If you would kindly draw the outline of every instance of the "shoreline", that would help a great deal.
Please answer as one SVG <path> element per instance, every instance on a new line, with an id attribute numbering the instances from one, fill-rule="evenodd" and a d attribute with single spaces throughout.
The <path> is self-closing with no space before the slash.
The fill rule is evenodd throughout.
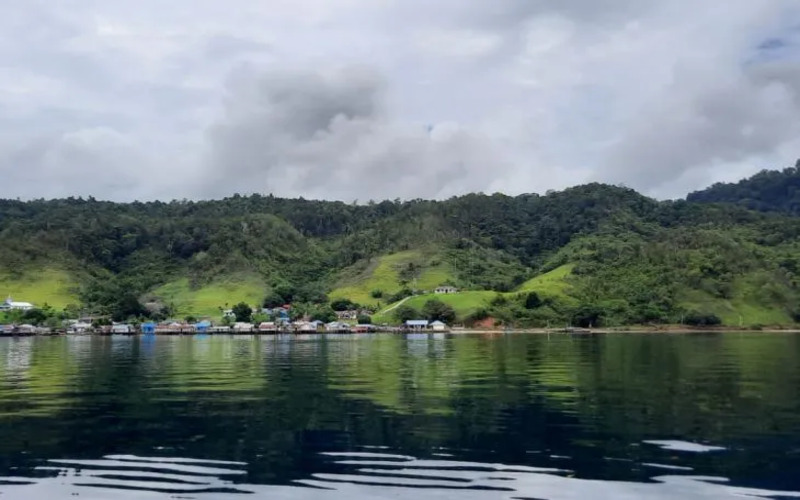
<path id="1" fill-rule="evenodd" d="M 670 335 L 719 333 L 729 334 L 736 333 L 740 334 L 747 333 L 786 333 L 795 334 L 800 333 L 800 327 L 774 327 L 754 329 L 742 328 L 727 328 L 718 326 L 706 328 L 691 328 L 675 326 L 647 327 L 633 327 L 622 327 L 587 329 L 574 329 L 574 330 L 538 328 L 503 329 L 469 328 L 441 331 L 428 330 L 424 331 L 379 331 L 366 333 L 308 332 L 223 332 L 203 333 L 193 332 L 144 334 L 140 332 L 126 333 L 108 333 L 98 332 L 76 333 L 61 332 L 43 333 L 0 333 L 0 338 L 32 337 L 91 336 L 107 337 L 116 336 L 141 336 L 174 337 L 178 336 L 189 337 L 198 335 L 207 336 L 249 336 L 266 337 L 324 335 L 350 336 L 377 335 L 428 334 L 451 335 L 537 335 L 582 336 L 618 334 L 645 334 L 652 335 L 663 334 Z"/>
<path id="2" fill-rule="evenodd" d="M 586 335 L 621 334 L 625 333 L 636 334 L 668 334 L 672 335 L 679 334 L 718 333 L 800 333 L 800 328 L 796 327 L 787 328 L 775 327 L 752 329 L 739 327 L 733 328 L 718 327 L 700 328 L 672 327 L 616 327 L 612 328 L 578 329 L 571 332 L 561 329 L 527 328 L 505 330 L 493 329 L 466 329 L 447 332 L 453 334 L 517 334 L 521 333 L 528 334 Z"/>

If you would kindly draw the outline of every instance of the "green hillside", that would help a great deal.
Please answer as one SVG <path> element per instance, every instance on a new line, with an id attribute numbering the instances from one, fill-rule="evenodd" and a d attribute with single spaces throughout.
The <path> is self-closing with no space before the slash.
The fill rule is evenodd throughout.
<path id="1" fill-rule="evenodd" d="M 566 295 L 570 287 L 568 279 L 572 273 L 575 266 L 574 264 L 565 264 L 551 271 L 532 278 L 521 285 L 517 290 L 519 292 L 535 292 L 547 295 Z"/>
<path id="2" fill-rule="evenodd" d="M 462 320 L 479 309 L 488 307 L 490 302 L 497 294 L 496 292 L 484 291 L 468 291 L 451 294 L 427 294 L 410 297 L 387 307 L 382 310 L 372 318 L 377 323 L 395 323 L 396 319 L 393 314 L 399 304 L 411 307 L 418 311 L 421 311 L 426 302 L 433 299 L 439 300 L 451 306 L 455 311 L 458 319 Z"/>
<path id="3" fill-rule="evenodd" d="M 253 306 L 258 305 L 264 297 L 265 287 L 263 280 L 256 275 L 236 274 L 196 288 L 191 287 L 188 278 L 182 278 L 165 284 L 155 289 L 147 295 L 148 298 L 171 306 L 174 310 L 174 316 L 181 317 L 191 315 L 219 319 L 221 315 L 220 309 L 227 309 L 240 302 L 244 302 Z"/>
<path id="4" fill-rule="evenodd" d="M 450 266 L 434 254 L 418 250 L 401 252 L 376 258 L 362 262 L 343 271 L 335 287 L 329 294 L 332 299 L 345 298 L 363 305 L 375 305 L 381 302 L 386 302 L 384 298 L 400 292 L 404 288 L 423 290 L 431 290 L 454 279 Z M 381 297 L 372 297 L 373 292 L 380 292 Z"/>
<path id="5" fill-rule="evenodd" d="M 442 201 L 384 201 L 362 205 L 256 195 L 231 197 L 224 200 L 121 203 L 79 199 L 21 201 L 0 199 L 0 294 L 60 308 L 70 303 L 116 319 L 188 315 L 217 317 L 220 308 L 240 302 L 294 303 L 299 310 L 330 318 L 331 300 L 343 298 L 382 310 L 376 317 L 393 317 L 390 307 L 408 294 L 430 292 L 439 285 L 451 284 L 464 291 L 451 296 L 412 296 L 403 305 L 420 309 L 433 297 L 449 305 L 460 319 L 488 315 L 514 327 L 565 324 L 604 326 L 678 323 L 742 325 L 790 325 L 800 318 L 800 217 L 791 217 L 797 171 L 762 175 L 752 181 L 692 196 L 698 202 L 676 201 L 660 202 L 623 187 L 591 184 L 542 195 L 469 194 Z M 750 210 L 736 197 L 765 201 L 783 193 L 781 206 L 756 208 L 787 213 L 766 213 Z M 143 306 L 154 301 L 170 307 L 159 309 Z"/>
<path id="6" fill-rule="evenodd" d="M 793 322 L 790 312 L 793 305 L 785 301 L 794 299 L 785 296 L 780 298 L 777 294 L 784 293 L 783 289 L 769 278 L 751 274 L 740 277 L 735 280 L 729 298 L 714 297 L 710 293 L 700 290 L 685 289 L 681 295 L 681 304 L 688 310 L 700 310 L 712 312 L 721 318 L 724 324 L 738 326 L 771 325 L 789 324 Z"/>
<path id="7" fill-rule="evenodd" d="M 396 320 L 392 314 L 400 303 L 421 311 L 428 300 L 438 300 L 452 307 L 457 315 L 458 320 L 463 321 L 480 309 L 491 310 L 493 298 L 502 297 L 509 301 L 514 301 L 532 292 L 539 294 L 543 298 L 551 298 L 568 302 L 572 300 L 569 294 L 570 286 L 568 279 L 574 267 L 572 264 L 567 264 L 535 277 L 525 282 L 515 292 L 471 291 L 462 291 L 451 294 L 428 294 L 413 296 L 385 307 L 375 316 L 375 320 L 382 323 L 390 323 Z"/>
<path id="8" fill-rule="evenodd" d="M 66 271 L 45 267 L 38 270 L 26 270 L 21 276 L 16 276 L 8 272 L 0 272 L 0 301 L 10 296 L 19 301 L 30 302 L 37 306 L 42 306 L 46 304 L 54 308 L 61 309 L 70 304 L 78 305 L 80 301 L 76 281 Z"/>

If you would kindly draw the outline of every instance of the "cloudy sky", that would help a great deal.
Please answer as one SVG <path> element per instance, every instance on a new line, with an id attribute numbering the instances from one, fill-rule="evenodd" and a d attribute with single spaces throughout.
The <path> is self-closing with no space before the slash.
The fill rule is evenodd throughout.
<path id="1" fill-rule="evenodd" d="M 735 180 L 764 168 L 790 167 L 800 155 L 800 5 L 794 0 L 237 0 L 3 0 L 0 25 L 0 198 L 87 196 L 113 200 L 207 198 L 254 192 L 350 201 L 391 198 L 441 198 L 468 192 L 543 192 L 591 181 L 622 183 L 658 198 L 678 197 L 716 181 Z"/>

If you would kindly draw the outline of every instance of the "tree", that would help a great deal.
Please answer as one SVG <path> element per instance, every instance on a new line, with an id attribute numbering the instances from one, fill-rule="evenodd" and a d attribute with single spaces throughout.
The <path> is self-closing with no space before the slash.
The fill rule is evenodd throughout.
<path id="1" fill-rule="evenodd" d="M 582 304 L 574 312 L 572 320 L 575 325 L 581 328 L 586 328 L 597 327 L 601 325 L 603 312 L 599 307 L 593 304 Z"/>
<path id="2" fill-rule="evenodd" d="M 298 288 L 293 298 L 293 302 L 302 302 L 318 304 L 323 304 L 329 301 L 321 285 L 315 284 L 308 284 Z"/>
<path id="3" fill-rule="evenodd" d="M 340 298 L 332 301 L 331 304 L 331 308 L 335 311 L 344 311 L 356 309 L 359 306 L 347 298 Z"/>
<path id="4" fill-rule="evenodd" d="M 321 321 L 324 323 L 329 323 L 335 321 L 337 318 L 336 314 L 332 308 L 328 307 L 320 307 L 311 312 L 310 316 L 312 321 Z"/>
<path id="5" fill-rule="evenodd" d="M 468 320 L 471 324 L 479 321 L 482 321 L 490 317 L 488 310 L 484 308 L 480 308 L 469 315 Z"/>
<path id="6" fill-rule="evenodd" d="M 148 316 L 149 312 L 139 301 L 137 296 L 129 292 L 121 295 L 112 307 L 111 311 L 112 319 L 115 321 L 122 321 L 131 317 Z"/>
<path id="7" fill-rule="evenodd" d="M 500 307 L 504 306 L 508 303 L 508 299 L 504 295 L 497 293 L 492 299 L 490 303 L 491 306 L 496 307 Z"/>
<path id="8" fill-rule="evenodd" d="M 241 302 L 232 307 L 232 311 L 234 315 L 237 322 L 242 322 L 247 323 L 251 322 L 252 318 L 252 308 L 244 302 Z"/>
<path id="9" fill-rule="evenodd" d="M 420 313 L 415 309 L 409 305 L 403 304 L 396 308 L 394 312 L 394 315 L 398 322 L 403 323 L 410 320 L 419 319 Z"/>
<path id="10" fill-rule="evenodd" d="M 284 297 L 278 293 L 274 291 L 268 293 L 263 302 L 263 308 L 274 309 L 280 307 L 286 304 L 286 301 Z"/>
<path id="11" fill-rule="evenodd" d="M 22 316 L 23 320 L 28 323 L 35 325 L 39 325 L 45 322 L 48 317 L 44 310 L 40 309 L 31 309 L 24 312 Z"/>
<path id="12" fill-rule="evenodd" d="M 71 319 L 79 318 L 81 311 L 78 305 L 72 304 L 68 304 L 64 309 L 64 314 L 66 318 Z"/>
<path id="13" fill-rule="evenodd" d="M 375 299 L 379 299 L 383 298 L 384 294 L 384 292 L 383 291 L 379 289 L 375 289 L 370 292 L 370 296 Z"/>
<path id="14" fill-rule="evenodd" d="M 286 283 L 281 283 L 274 286 L 272 293 L 282 298 L 284 302 L 281 305 L 294 302 L 294 296 L 297 291 L 296 287 L 293 286 Z"/>
<path id="15" fill-rule="evenodd" d="M 403 288 L 398 292 L 392 295 L 388 298 L 388 302 L 391 303 L 397 302 L 412 295 L 412 291 L 407 288 Z"/>
<path id="16" fill-rule="evenodd" d="M 44 324 L 45 326 L 54 330 L 62 326 L 62 321 L 58 319 L 58 318 L 54 316 L 50 316 L 45 320 Z"/>
<path id="17" fill-rule="evenodd" d="M 536 292 L 531 292 L 526 295 L 525 301 L 525 308 L 529 310 L 540 308 L 539 307 L 543 304 L 539 296 Z"/>
<path id="18" fill-rule="evenodd" d="M 722 324 L 722 321 L 716 314 L 691 311 L 684 319 L 685 324 L 693 326 L 717 326 Z"/>
<path id="19" fill-rule="evenodd" d="M 190 324 L 197 323 L 197 319 L 195 316 L 191 315 L 187 315 L 185 318 L 186 323 Z"/>
<path id="20" fill-rule="evenodd" d="M 367 325 L 372 324 L 372 318 L 368 315 L 359 315 L 357 320 L 358 324 L 363 325 Z"/>
<path id="21" fill-rule="evenodd" d="M 440 321 L 446 323 L 452 323 L 456 318 L 456 314 L 453 308 L 449 305 L 437 299 L 428 300 L 423 307 L 423 313 L 429 321 Z"/>

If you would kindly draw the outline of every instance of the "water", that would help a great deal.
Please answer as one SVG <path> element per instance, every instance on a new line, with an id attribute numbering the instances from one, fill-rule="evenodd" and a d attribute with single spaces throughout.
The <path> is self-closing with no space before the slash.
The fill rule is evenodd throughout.
<path id="1" fill-rule="evenodd" d="M 189 337 L 96 337 L 0 339 L 0 498 L 34 500 L 78 498 L 230 499 L 247 495 L 266 498 L 351 500 L 391 498 L 440 499 L 763 498 L 800 498 L 800 334 L 618 335 L 577 337 L 529 335 L 453 336 L 423 334 L 403 336 Z"/>

